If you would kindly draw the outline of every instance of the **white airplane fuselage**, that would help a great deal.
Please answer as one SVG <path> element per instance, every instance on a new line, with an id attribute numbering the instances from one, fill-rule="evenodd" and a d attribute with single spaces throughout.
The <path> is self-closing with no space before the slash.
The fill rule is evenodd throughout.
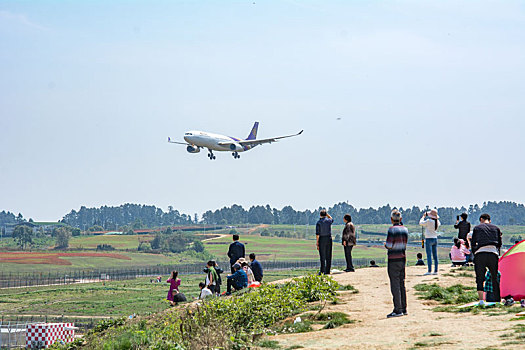
<path id="1" fill-rule="evenodd" d="M 189 144 L 197 147 L 206 148 L 213 151 L 238 152 L 242 152 L 247 151 L 253 147 L 249 146 L 243 146 L 237 143 L 236 142 L 241 140 L 239 139 L 223 135 L 200 131 L 187 131 L 184 136 L 184 140 Z M 220 143 L 230 143 L 233 142 L 233 144 L 229 145 L 220 145 Z"/>
<path id="2" fill-rule="evenodd" d="M 168 142 L 174 144 L 185 145 L 188 153 L 199 153 L 203 149 L 208 149 L 208 159 L 213 160 L 217 158 L 213 153 L 213 151 L 225 152 L 232 152 L 232 156 L 236 159 L 241 158 L 238 153 L 245 152 L 259 145 L 266 144 L 270 144 L 279 140 L 300 135 L 302 134 L 303 130 L 296 134 L 261 139 L 257 139 L 257 134 L 259 122 L 255 122 L 250 133 L 246 139 L 240 139 L 228 136 L 201 131 L 189 131 L 184 134 L 184 142 L 173 141 L 169 136 L 168 138 Z"/>

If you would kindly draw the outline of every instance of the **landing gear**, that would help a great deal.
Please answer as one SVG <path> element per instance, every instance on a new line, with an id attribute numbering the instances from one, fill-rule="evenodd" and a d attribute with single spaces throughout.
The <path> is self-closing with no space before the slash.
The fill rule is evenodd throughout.
<path id="1" fill-rule="evenodd" d="M 234 158 L 235 159 L 239 159 L 240 158 L 240 154 L 239 156 L 238 152 L 233 152 L 232 155 Z"/>
<path id="2" fill-rule="evenodd" d="M 215 154 L 214 156 L 211 150 L 209 150 L 208 157 L 210 160 L 215 160 L 216 158 Z"/>

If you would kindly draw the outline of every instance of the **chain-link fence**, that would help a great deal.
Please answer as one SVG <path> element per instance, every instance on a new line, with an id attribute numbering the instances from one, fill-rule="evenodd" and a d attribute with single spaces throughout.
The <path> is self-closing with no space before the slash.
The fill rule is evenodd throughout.
<path id="1" fill-rule="evenodd" d="M 205 263 L 197 264 L 171 265 L 164 265 L 145 267 L 134 267 L 123 269 L 74 270 L 66 272 L 30 273 L 4 273 L 0 272 L 0 288 L 19 288 L 35 286 L 57 285 L 98 282 L 106 280 L 126 280 L 144 277 L 170 274 L 171 271 L 176 270 L 181 274 L 195 274 L 202 273 Z M 292 260 L 290 261 L 268 261 L 262 262 L 264 270 L 280 270 L 304 268 L 316 268 L 320 265 L 318 260 Z M 354 266 L 359 267 L 367 266 L 370 260 L 366 259 L 353 259 Z M 345 266 L 344 260 L 340 259 L 335 259 L 332 264 L 334 266 Z M 218 262 L 219 266 L 224 268 L 230 265 L 226 262 Z M 377 264 L 384 263 L 384 259 L 376 259 Z"/>

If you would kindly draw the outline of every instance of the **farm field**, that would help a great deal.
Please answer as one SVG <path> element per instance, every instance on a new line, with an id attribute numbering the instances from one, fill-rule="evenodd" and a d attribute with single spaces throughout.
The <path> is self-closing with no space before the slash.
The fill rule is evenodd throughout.
<path id="1" fill-rule="evenodd" d="M 175 264 L 183 262 L 198 262 L 194 257 L 175 254 L 168 256 L 160 254 L 156 254 L 125 252 L 111 253 L 107 254 L 102 252 L 98 253 L 81 251 L 69 251 L 66 253 L 58 252 L 47 252 L 44 254 L 41 252 L 23 252 L 24 259 L 16 261 L 15 260 L 7 261 L 8 257 L 12 257 L 13 252 L 0 252 L 0 261 L 3 273 L 46 272 L 67 272 L 72 270 L 89 269 L 120 268 L 126 268 L 134 266 L 150 266 Z M 112 257 L 113 253 L 120 258 Z"/>
<path id="2" fill-rule="evenodd" d="M 96 249 L 98 245 L 106 244 L 111 246 L 118 250 L 137 250 L 140 242 L 148 242 L 155 237 L 152 235 L 93 235 L 89 236 L 79 236 L 73 237 L 70 241 L 70 248 L 77 249 Z"/>
<path id="3" fill-rule="evenodd" d="M 255 253 L 259 261 L 282 261 L 305 260 L 315 260 L 319 257 L 316 249 L 314 240 L 298 239 L 293 238 L 265 237 L 254 235 L 244 235 L 240 237 L 240 241 L 246 245 L 246 254 Z M 220 260 L 224 262 L 227 258 L 228 245 L 232 242 L 230 235 L 204 242 L 206 250 Z M 380 259 L 386 257 L 386 251 L 384 247 L 380 246 L 357 245 L 353 250 L 352 254 L 353 258 Z M 333 259 L 344 259 L 344 255 L 342 245 L 338 242 L 334 241 L 333 250 Z M 407 252 L 409 260 L 415 260 L 415 256 L 418 252 L 422 252 L 422 248 L 409 247 Z M 448 253 L 448 249 L 440 248 L 440 256 L 446 257 Z"/>
<path id="4" fill-rule="evenodd" d="M 107 316 L 112 317 L 127 316 L 135 313 L 143 315 L 164 310 L 170 307 L 165 299 L 170 285 L 165 282 L 168 276 L 163 276 L 162 283 L 150 283 L 151 278 L 142 278 L 125 281 L 113 281 L 71 285 L 4 289 L 0 290 L 0 314 L 7 319 L 7 315 L 15 316 L 30 315 L 38 316 L 43 315 L 55 315 L 93 317 Z M 185 294 L 188 300 L 198 297 L 199 293 L 198 283 L 205 279 L 204 273 L 199 275 L 182 275 L 180 291 Z M 302 270 L 264 271 L 264 281 L 269 282 L 285 278 L 298 276 L 314 271 L 304 269 Z M 227 288 L 224 275 L 222 289 Z"/>

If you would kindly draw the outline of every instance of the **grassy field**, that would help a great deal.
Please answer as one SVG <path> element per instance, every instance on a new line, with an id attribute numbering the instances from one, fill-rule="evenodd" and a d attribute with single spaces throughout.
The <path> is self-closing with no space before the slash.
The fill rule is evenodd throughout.
<path id="1" fill-rule="evenodd" d="M 115 252 L 127 256 L 129 260 L 116 259 L 105 257 L 60 257 L 66 264 L 55 264 L 27 263 L 21 264 L 2 261 L 2 272 L 47 272 L 102 268 L 122 268 L 144 266 L 166 265 L 201 262 L 206 260 L 210 256 L 201 255 L 191 252 L 180 254 L 152 254 L 135 252 L 140 242 L 152 239 L 152 235 L 91 235 L 72 237 L 70 242 L 71 252 L 81 252 L 92 251 L 100 244 L 107 244 L 117 248 Z M 306 260 L 319 258 L 315 246 L 315 225 L 254 225 L 248 228 L 236 229 L 241 236 L 241 241 L 247 244 L 247 253 L 254 252 L 261 261 Z M 385 251 L 382 247 L 389 225 L 358 225 L 358 236 L 360 240 L 373 241 L 374 245 L 359 245 L 354 248 L 353 254 L 354 258 L 380 259 L 385 257 Z M 217 259 L 223 261 L 227 260 L 226 253 L 231 240 L 228 229 L 219 231 L 206 231 L 206 235 L 226 234 L 226 237 L 204 242 L 207 251 Z M 60 251 L 50 250 L 54 245 L 54 238 L 45 237 L 36 239 L 37 244 L 33 247 L 33 251 L 38 252 L 59 253 Z M 502 226 L 504 242 L 509 245 L 511 236 L 521 235 L 525 239 L 525 226 Z M 458 232 L 450 225 L 443 225 L 440 230 L 444 233 L 440 242 L 448 241 L 452 242 L 452 238 Z M 421 230 L 418 225 L 406 225 L 412 234 L 412 241 L 419 241 Z M 1 238 L 0 247 L 13 249 L 17 246 L 12 238 Z M 334 259 L 343 259 L 343 250 L 339 242 L 334 240 Z M 415 254 L 423 249 L 409 248 L 408 253 L 409 259 L 415 259 Z M 334 237 L 342 232 L 342 225 L 335 225 L 332 231 Z M 440 256 L 444 257 L 448 256 L 448 249 L 440 248 Z M 207 237 L 201 232 L 196 233 L 201 240 Z M 264 230 L 272 236 L 259 236 Z M 295 238 L 276 237 L 284 234 Z"/>
<path id="2" fill-rule="evenodd" d="M 268 237 L 263 237 L 255 235 L 242 235 L 241 242 L 245 244 L 247 254 L 254 252 L 260 261 L 275 261 L 308 260 L 313 260 L 318 259 L 318 252 L 316 249 L 314 240 L 288 238 Z M 205 242 L 205 249 L 220 260 L 224 262 L 227 258 L 228 245 L 233 241 L 230 236 L 220 238 Z M 379 259 L 386 258 L 386 251 L 384 247 L 380 246 L 357 245 L 353 250 L 352 254 L 353 258 Z M 333 250 L 333 259 L 344 259 L 344 254 L 342 245 L 338 242 L 334 241 Z M 422 249 L 418 248 L 409 247 L 407 252 L 409 260 L 415 260 L 415 256 L 418 252 L 422 252 Z M 448 253 L 447 249 L 440 249 L 440 255 L 445 257 Z"/>
<path id="3" fill-rule="evenodd" d="M 165 281 L 169 276 L 163 276 L 162 283 L 150 283 L 150 278 L 143 278 L 125 281 L 117 281 L 57 286 L 21 288 L 0 290 L 0 314 L 5 317 L 9 315 L 54 315 L 94 317 L 99 316 L 109 316 L 114 317 L 130 315 L 134 313 L 143 315 L 164 310 L 170 307 L 166 299 L 169 286 Z M 204 280 L 205 274 L 199 275 L 182 275 L 180 291 L 185 294 L 188 300 L 198 297 L 199 293 L 198 283 Z M 281 279 L 303 275 L 308 272 L 313 272 L 308 270 L 288 270 L 286 271 L 265 271 L 264 281 L 269 282 Z M 225 290 L 225 282 L 223 282 L 222 290 Z"/>
<path id="4" fill-rule="evenodd" d="M 1 262 L 2 273 L 44 272 L 43 273 L 59 271 L 67 272 L 72 270 L 93 269 L 118 268 L 125 268 L 142 266 L 168 265 L 186 263 L 193 263 L 203 261 L 197 254 L 192 255 L 186 254 L 168 254 L 170 255 L 127 252 L 119 252 L 116 254 L 123 255 L 130 259 L 118 259 L 107 257 L 75 256 L 60 257 L 59 259 L 69 262 L 71 265 L 41 264 L 43 263 L 13 263 Z M 0 252 L 0 258 L 5 253 Z"/>
<path id="5" fill-rule="evenodd" d="M 139 242 L 148 242 L 154 238 L 152 235 L 98 235 L 94 236 L 79 236 L 73 237 L 70 241 L 70 247 L 76 249 L 95 249 L 98 245 L 107 244 L 112 246 L 118 250 L 130 250 L 137 249 L 139 245 Z"/>

